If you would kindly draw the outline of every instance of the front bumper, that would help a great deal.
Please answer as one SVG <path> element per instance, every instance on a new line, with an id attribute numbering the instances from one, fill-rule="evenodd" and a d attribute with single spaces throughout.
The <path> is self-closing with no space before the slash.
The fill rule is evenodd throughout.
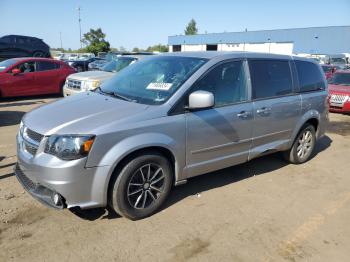
<path id="1" fill-rule="evenodd" d="M 350 113 L 350 102 L 346 102 L 340 106 L 335 106 L 331 104 L 329 106 L 329 111 L 332 112 L 346 113 Z"/>
<path id="2" fill-rule="evenodd" d="M 46 142 L 44 138 L 36 153 L 32 155 L 25 151 L 23 147 L 23 139 L 19 134 L 17 137 L 17 155 L 18 161 L 15 170 L 16 177 L 23 186 L 26 191 L 41 202 L 49 206 L 59 208 L 68 207 L 66 208 L 79 207 L 83 209 L 97 207 L 106 206 L 107 202 L 107 197 L 108 179 L 110 170 L 110 166 L 93 167 L 89 168 L 85 167 L 86 162 L 86 158 L 69 161 L 63 161 L 54 156 L 47 154 L 43 152 L 43 144 Z M 54 193 L 58 193 L 62 198 L 62 206 L 55 205 L 52 198 Z"/>
<path id="3" fill-rule="evenodd" d="M 80 89 L 76 89 L 68 88 L 66 84 L 65 84 L 63 88 L 63 95 L 65 96 L 69 96 L 77 94 L 84 92 L 86 91 Z"/>

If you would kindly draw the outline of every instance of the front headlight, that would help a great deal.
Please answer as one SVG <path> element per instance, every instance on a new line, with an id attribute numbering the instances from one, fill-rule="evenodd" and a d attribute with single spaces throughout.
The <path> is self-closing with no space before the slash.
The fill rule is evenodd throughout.
<path id="1" fill-rule="evenodd" d="M 92 80 L 94 81 L 86 81 L 84 86 L 85 90 L 93 90 L 97 88 L 100 84 L 100 81 L 96 80 Z"/>
<path id="2" fill-rule="evenodd" d="M 24 127 L 24 125 L 22 121 L 20 122 L 19 131 L 20 135 L 23 135 Z"/>
<path id="3" fill-rule="evenodd" d="M 95 136 L 82 136 L 76 135 L 78 136 L 70 135 L 52 135 L 48 137 L 44 152 L 55 156 L 63 160 L 73 160 L 85 157 L 88 155 L 92 147 L 94 140 Z"/>

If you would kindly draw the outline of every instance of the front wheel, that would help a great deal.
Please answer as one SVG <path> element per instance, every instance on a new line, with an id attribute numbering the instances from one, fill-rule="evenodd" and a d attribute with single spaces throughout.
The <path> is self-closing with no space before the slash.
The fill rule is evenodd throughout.
<path id="1" fill-rule="evenodd" d="M 110 192 L 109 200 L 111 208 L 121 215 L 133 220 L 140 219 L 151 215 L 156 212 L 165 201 L 171 189 L 173 177 L 171 166 L 168 160 L 163 156 L 156 152 L 149 152 L 134 158 L 124 166 L 119 174 L 115 174 L 115 177 L 112 181 L 112 186 Z"/>
<path id="2" fill-rule="evenodd" d="M 295 164 L 300 164 L 305 162 L 309 160 L 311 156 L 315 146 L 316 140 L 316 135 L 315 128 L 310 124 L 306 124 L 301 130 L 295 140 L 290 150 L 284 152 L 284 158 L 289 162 Z"/>

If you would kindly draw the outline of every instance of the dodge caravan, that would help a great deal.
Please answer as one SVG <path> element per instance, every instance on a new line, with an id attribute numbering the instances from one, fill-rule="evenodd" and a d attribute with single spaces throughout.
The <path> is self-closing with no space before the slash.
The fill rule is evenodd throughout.
<path id="1" fill-rule="evenodd" d="M 41 107 L 24 115 L 17 138 L 17 150 L 18 162 L 15 168 L 16 177 L 26 190 L 39 201 L 51 207 L 60 208 L 79 207 L 83 209 L 108 206 L 121 215 L 134 220 L 149 216 L 157 211 L 167 198 L 172 187 L 184 183 L 192 177 L 242 163 L 266 154 L 281 151 L 289 163 L 300 164 L 310 159 L 317 141 L 324 133 L 328 118 L 327 83 L 321 68 L 314 61 L 298 57 L 257 53 L 188 52 L 161 55 L 147 58 L 126 68 L 94 91 L 75 95 Z"/>

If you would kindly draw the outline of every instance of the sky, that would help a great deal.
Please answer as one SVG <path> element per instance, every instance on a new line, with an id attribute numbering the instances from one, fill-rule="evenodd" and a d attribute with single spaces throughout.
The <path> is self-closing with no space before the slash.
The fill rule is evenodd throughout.
<path id="1" fill-rule="evenodd" d="M 262 30 L 321 26 L 350 25 L 350 0 L 242 0 L 238 1 L 230 0 L 144 0 L 60 0 L 0 0 L 0 35 L 15 34 L 34 36 L 41 38 L 52 47 L 60 47 L 60 32 L 61 32 L 63 48 L 70 48 L 75 49 L 80 48 L 78 14 L 77 7 L 81 6 L 81 25 L 83 34 L 91 29 L 101 27 L 112 47 L 118 48 L 122 46 L 130 50 L 135 47 L 144 48 L 156 44 L 167 44 L 168 36 L 183 34 L 187 24 L 193 17 L 196 21 L 200 33 L 234 32 L 248 30 Z"/>

